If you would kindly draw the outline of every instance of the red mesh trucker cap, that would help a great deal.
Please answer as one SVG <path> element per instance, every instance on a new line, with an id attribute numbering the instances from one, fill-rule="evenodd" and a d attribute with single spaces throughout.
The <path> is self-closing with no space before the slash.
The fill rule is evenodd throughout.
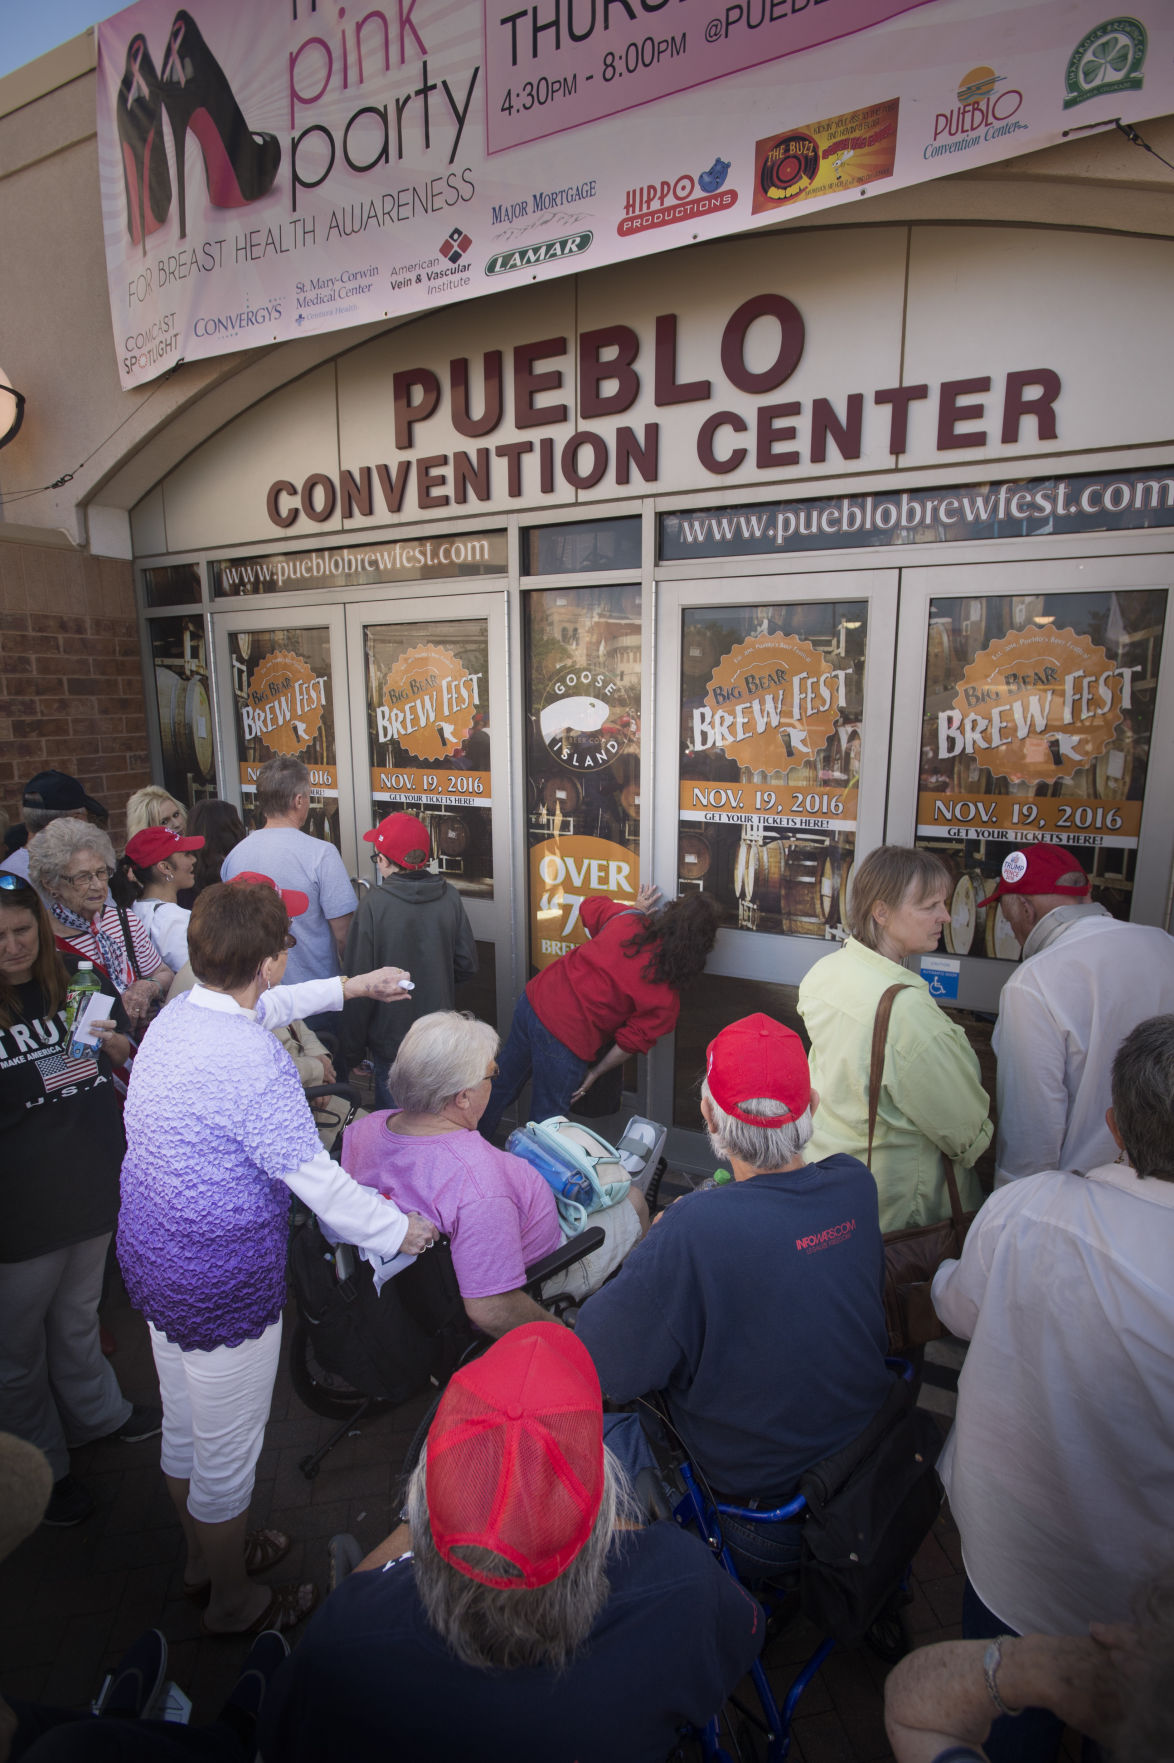
<path id="1" fill-rule="evenodd" d="M 362 834 L 364 841 L 372 843 L 385 858 L 407 869 L 419 869 L 426 866 L 431 857 L 431 842 L 427 827 L 415 816 L 401 811 L 387 816 L 377 826 Z"/>
<path id="2" fill-rule="evenodd" d="M 138 868 L 146 868 L 162 861 L 178 851 L 192 851 L 202 848 L 205 842 L 202 836 L 183 837 L 165 826 L 154 826 L 143 829 L 127 842 L 126 854 Z"/>
<path id="3" fill-rule="evenodd" d="M 229 880 L 228 886 L 255 885 L 263 885 L 275 889 L 280 895 L 291 918 L 299 916 L 307 911 L 309 904 L 309 896 L 298 890 L 280 888 L 272 878 L 258 872 L 240 872 Z"/>
<path id="4" fill-rule="evenodd" d="M 432 1534 L 439 1553 L 457 1571 L 488 1586 L 504 1589 L 535 1588 L 552 1582 L 569 1566 L 589 1538 L 602 1500 L 604 1467 L 601 1388 L 590 1354 L 566 1327 L 540 1320 L 510 1331 L 482 1356 L 456 1372 L 442 1396 L 427 1439 L 426 1492 Z M 471 1546 L 492 1550 L 518 1567 L 517 1576 L 494 1575 L 471 1565 L 458 1551 Z"/>
<path id="5" fill-rule="evenodd" d="M 1081 863 L 1061 846 L 1042 843 L 1011 851 L 1002 863 L 1000 881 L 993 891 L 976 903 L 981 907 L 989 906 L 1005 894 L 1030 895 L 1058 894 L 1078 898 L 1086 897 L 1091 890 Z M 1079 871 L 1083 879 L 1081 886 L 1058 886 L 1059 878 Z"/>
<path id="6" fill-rule="evenodd" d="M 724 1112 L 748 1124 L 766 1128 L 790 1124 L 802 1117 L 811 1102 L 811 1087 L 808 1063 L 799 1035 L 764 1014 L 756 1013 L 727 1026 L 706 1048 L 706 1076 L 711 1097 Z M 757 1099 L 774 1099 L 785 1105 L 785 1111 L 773 1117 L 742 1113 L 742 1103 Z"/>

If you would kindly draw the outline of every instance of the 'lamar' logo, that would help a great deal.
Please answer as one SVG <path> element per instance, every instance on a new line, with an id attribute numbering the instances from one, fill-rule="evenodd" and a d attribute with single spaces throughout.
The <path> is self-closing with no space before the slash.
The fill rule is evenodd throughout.
<path id="1" fill-rule="evenodd" d="M 262 660 L 253 673 L 241 711 L 242 729 L 245 740 L 258 739 L 272 752 L 292 756 L 302 751 L 312 743 L 320 729 L 325 709 L 327 680 L 325 676 L 316 676 L 305 661 L 290 653 L 277 651 Z"/>
<path id="2" fill-rule="evenodd" d="M 490 256 L 485 265 L 485 274 L 489 277 L 509 273 L 584 253 L 593 241 L 593 232 L 583 231 L 557 239 L 544 241 L 530 246 L 498 252 Z"/>
<path id="3" fill-rule="evenodd" d="M 1114 96 L 1120 92 L 1142 89 L 1142 74 L 1149 40 L 1144 26 L 1135 18 L 1124 16 L 1105 21 L 1086 34 L 1077 45 L 1068 62 L 1065 78 L 1066 95 L 1062 103 L 1065 110 L 1102 95 Z"/>

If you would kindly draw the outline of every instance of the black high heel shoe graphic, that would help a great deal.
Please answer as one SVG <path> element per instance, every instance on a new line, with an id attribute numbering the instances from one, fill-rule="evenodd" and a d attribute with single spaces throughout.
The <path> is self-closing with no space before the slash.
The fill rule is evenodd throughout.
<path id="1" fill-rule="evenodd" d="M 116 125 L 121 149 L 127 205 L 127 226 L 133 244 L 141 247 L 145 256 L 147 236 L 163 227 L 170 208 L 172 189 L 165 146 L 160 125 L 161 103 L 160 84 L 143 34 L 133 36 L 128 46 L 125 68 L 116 99 Z"/>
<path id="2" fill-rule="evenodd" d="M 191 129 L 201 147 L 210 202 L 220 208 L 244 206 L 264 196 L 273 186 L 281 160 L 281 147 L 272 133 L 250 131 L 226 77 L 189 13 L 182 9 L 175 14 L 160 78 L 160 90 L 174 138 L 179 202 L 180 238 L 186 237 L 185 147 L 187 130 Z"/>

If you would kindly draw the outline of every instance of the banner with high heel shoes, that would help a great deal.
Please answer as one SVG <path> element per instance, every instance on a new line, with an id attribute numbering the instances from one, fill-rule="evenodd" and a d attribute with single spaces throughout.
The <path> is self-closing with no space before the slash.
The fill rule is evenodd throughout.
<path id="1" fill-rule="evenodd" d="M 1174 9 L 1168 0 L 1129 0 L 1115 17 L 1103 0 L 385 0 L 383 5 L 297 0 L 141 0 L 99 26 L 98 133 L 103 218 L 115 345 L 123 387 L 137 386 L 186 361 L 390 318 L 746 230 L 1056 144 L 1070 134 L 1174 111 Z M 596 392 L 611 410 L 625 409 L 623 343 L 614 338 L 617 391 Z"/>

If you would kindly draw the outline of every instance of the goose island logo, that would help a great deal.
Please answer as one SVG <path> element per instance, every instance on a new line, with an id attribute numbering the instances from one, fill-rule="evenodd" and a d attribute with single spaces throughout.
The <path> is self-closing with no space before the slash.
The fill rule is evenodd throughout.
<path id="1" fill-rule="evenodd" d="M 562 670 L 547 685 L 539 718 L 542 740 L 557 762 L 568 769 L 581 772 L 599 770 L 609 766 L 635 745 L 636 722 L 619 679 L 599 669 L 587 667 Z"/>
<path id="2" fill-rule="evenodd" d="M 1107 19 L 1085 35 L 1073 51 L 1066 68 L 1063 108 L 1068 109 L 1097 97 L 1141 89 L 1148 42 L 1146 30 L 1139 20 L 1128 16 Z"/>

